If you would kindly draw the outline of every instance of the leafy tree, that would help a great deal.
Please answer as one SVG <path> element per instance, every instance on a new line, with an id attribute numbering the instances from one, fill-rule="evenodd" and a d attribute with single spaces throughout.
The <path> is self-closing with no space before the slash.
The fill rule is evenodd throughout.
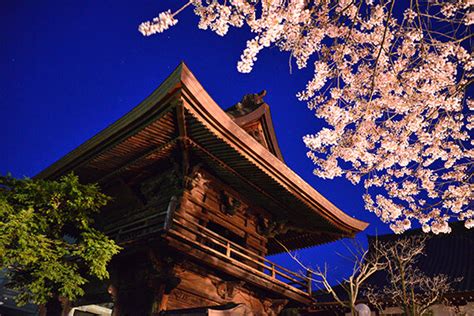
<path id="1" fill-rule="evenodd" d="M 94 184 L 82 185 L 76 175 L 69 174 L 55 181 L 36 179 L 16 179 L 9 176 L 0 176 L 0 269 L 5 269 L 10 281 L 7 285 L 18 292 L 17 303 L 21 305 L 30 302 L 37 304 L 45 304 L 49 301 L 63 298 L 74 300 L 84 294 L 83 285 L 87 282 L 89 277 L 108 279 L 107 264 L 120 249 L 115 242 L 93 227 L 92 216 L 111 199 L 100 192 L 98 186 Z"/>

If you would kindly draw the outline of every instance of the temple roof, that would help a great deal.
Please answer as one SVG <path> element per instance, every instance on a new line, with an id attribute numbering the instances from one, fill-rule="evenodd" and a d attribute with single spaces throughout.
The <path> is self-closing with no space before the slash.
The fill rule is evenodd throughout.
<path id="1" fill-rule="evenodd" d="M 255 139 L 270 152 L 279 159 L 283 161 L 283 157 L 280 151 L 276 136 L 274 130 L 270 112 L 270 107 L 264 102 L 263 98 L 266 94 L 265 90 L 256 94 L 248 94 L 243 97 L 242 100 L 233 106 L 224 111 L 233 119 L 232 120 Z"/>
<path id="2" fill-rule="evenodd" d="M 241 193 L 270 211 L 278 221 L 288 221 L 295 229 L 278 236 L 278 240 L 291 249 L 302 248 L 351 236 L 365 229 L 368 224 L 347 215 L 326 199 L 288 167 L 284 162 L 274 132 L 268 105 L 263 100 L 263 93 L 246 96 L 243 100 L 225 112 L 211 98 L 184 63 L 181 63 L 169 77 L 149 96 L 141 103 L 117 121 L 41 172 L 37 177 L 46 178 L 55 178 L 72 171 L 79 175 L 82 181 L 104 183 L 113 176 L 147 171 L 148 167 L 159 161 L 167 158 L 180 141 L 184 140 L 192 152 L 206 163 L 212 171 Z M 283 251 L 274 239 L 269 241 L 269 252 L 273 253 Z"/>

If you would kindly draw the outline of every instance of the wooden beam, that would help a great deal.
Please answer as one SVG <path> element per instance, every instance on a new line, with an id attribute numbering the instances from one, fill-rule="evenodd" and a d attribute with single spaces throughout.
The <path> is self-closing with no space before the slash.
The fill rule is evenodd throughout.
<path id="1" fill-rule="evenodd" d="M 184 180 L 184 176 L 188 175 L 189 170 L 190 166 L 189 149 L 186 140 L 188 136 L 186 125 L 186 121 L 185 112 L 184 106 L 182 100 L 176 105 L 176 119 L 178 128 L 182 159 L 182 164 L 183 182 Z"/>
<path id="2" fill-rule="evenodd" d="M 177 197 L 173 195 L 170 200 L 166 213 L 166 217 L 164 225 L 164 231 L 167 232 L 170 228 L 171 227 L 174 214 L 178 205 L 178 199 Z"/>
<path id="3" fill-rule="evenodd" d="M 178 137 L 176 137 L 165 143 L 155 148 L 153 148 L 138 156 L 128 161 L 117 169 L 110 173 L 104 176 L 97 181 L 98 183 L 102 184 L 113 176 L 117 175 L 121 173 L 131 166 L 143 159 L 154 153 L 156 153 L 173 146 L 177 143 Z"/>

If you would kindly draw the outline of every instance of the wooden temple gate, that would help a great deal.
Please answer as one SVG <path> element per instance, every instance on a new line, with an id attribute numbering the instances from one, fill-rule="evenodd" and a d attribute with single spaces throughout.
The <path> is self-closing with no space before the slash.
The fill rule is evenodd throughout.
<path id="1" fill-rule="evenodd" d="M 209 314 L 213 310 L 232 310 L 234 315 L 278 315 L 283 309 L 308 305 L 312 302 L 311 276 L 294 272 L 268 260 L 265 256 L 328 242 L 354 235 L 368 225 L 350 217 L 338 209 L 292 171 L 284 162 L 278 146 L 268 106 L 263 100 L 264 93 L 247 95 L 238 103 L 224 112 L 210 97 L 185 65 L 181 64 L 148 98 L 119 120 L 42 172 L 39 177 L 53 179 L 73 170 L 85 182 L 97 182 L 113 199 L 96 220 L 98 225 L 125 249 L 110 262 L 111 279 L 105 284 L 91 284 L 86 296 L 74 305 L 112 302 L 114 315 L 147 315 L 159 313 L 173 315 Z"/>

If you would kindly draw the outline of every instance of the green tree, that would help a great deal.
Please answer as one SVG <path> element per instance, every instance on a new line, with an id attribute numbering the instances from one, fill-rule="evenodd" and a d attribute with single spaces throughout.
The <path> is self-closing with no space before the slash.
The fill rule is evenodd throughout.
<path id="1" fill-rule="evenodd" d="M 98 186 L 94 184 L 82 185 L 76 175 L 69 174 L 55 181 L 36 179 L 16 179 L 9 176 L 0 176 L 0 269 L 5 270 L 9 279 L 9 286 L 18 292 L 17 303 L 21 305 L 30 302 L 40 305 L 59 298 L 74 300 L 84 294 L 83 286 L 91 276 L 102 279 L 108 278 L 107 264 L 120 248 L 115 242 L 93 227 L 93 215 L 111 199 L 100 192 Z"/>

